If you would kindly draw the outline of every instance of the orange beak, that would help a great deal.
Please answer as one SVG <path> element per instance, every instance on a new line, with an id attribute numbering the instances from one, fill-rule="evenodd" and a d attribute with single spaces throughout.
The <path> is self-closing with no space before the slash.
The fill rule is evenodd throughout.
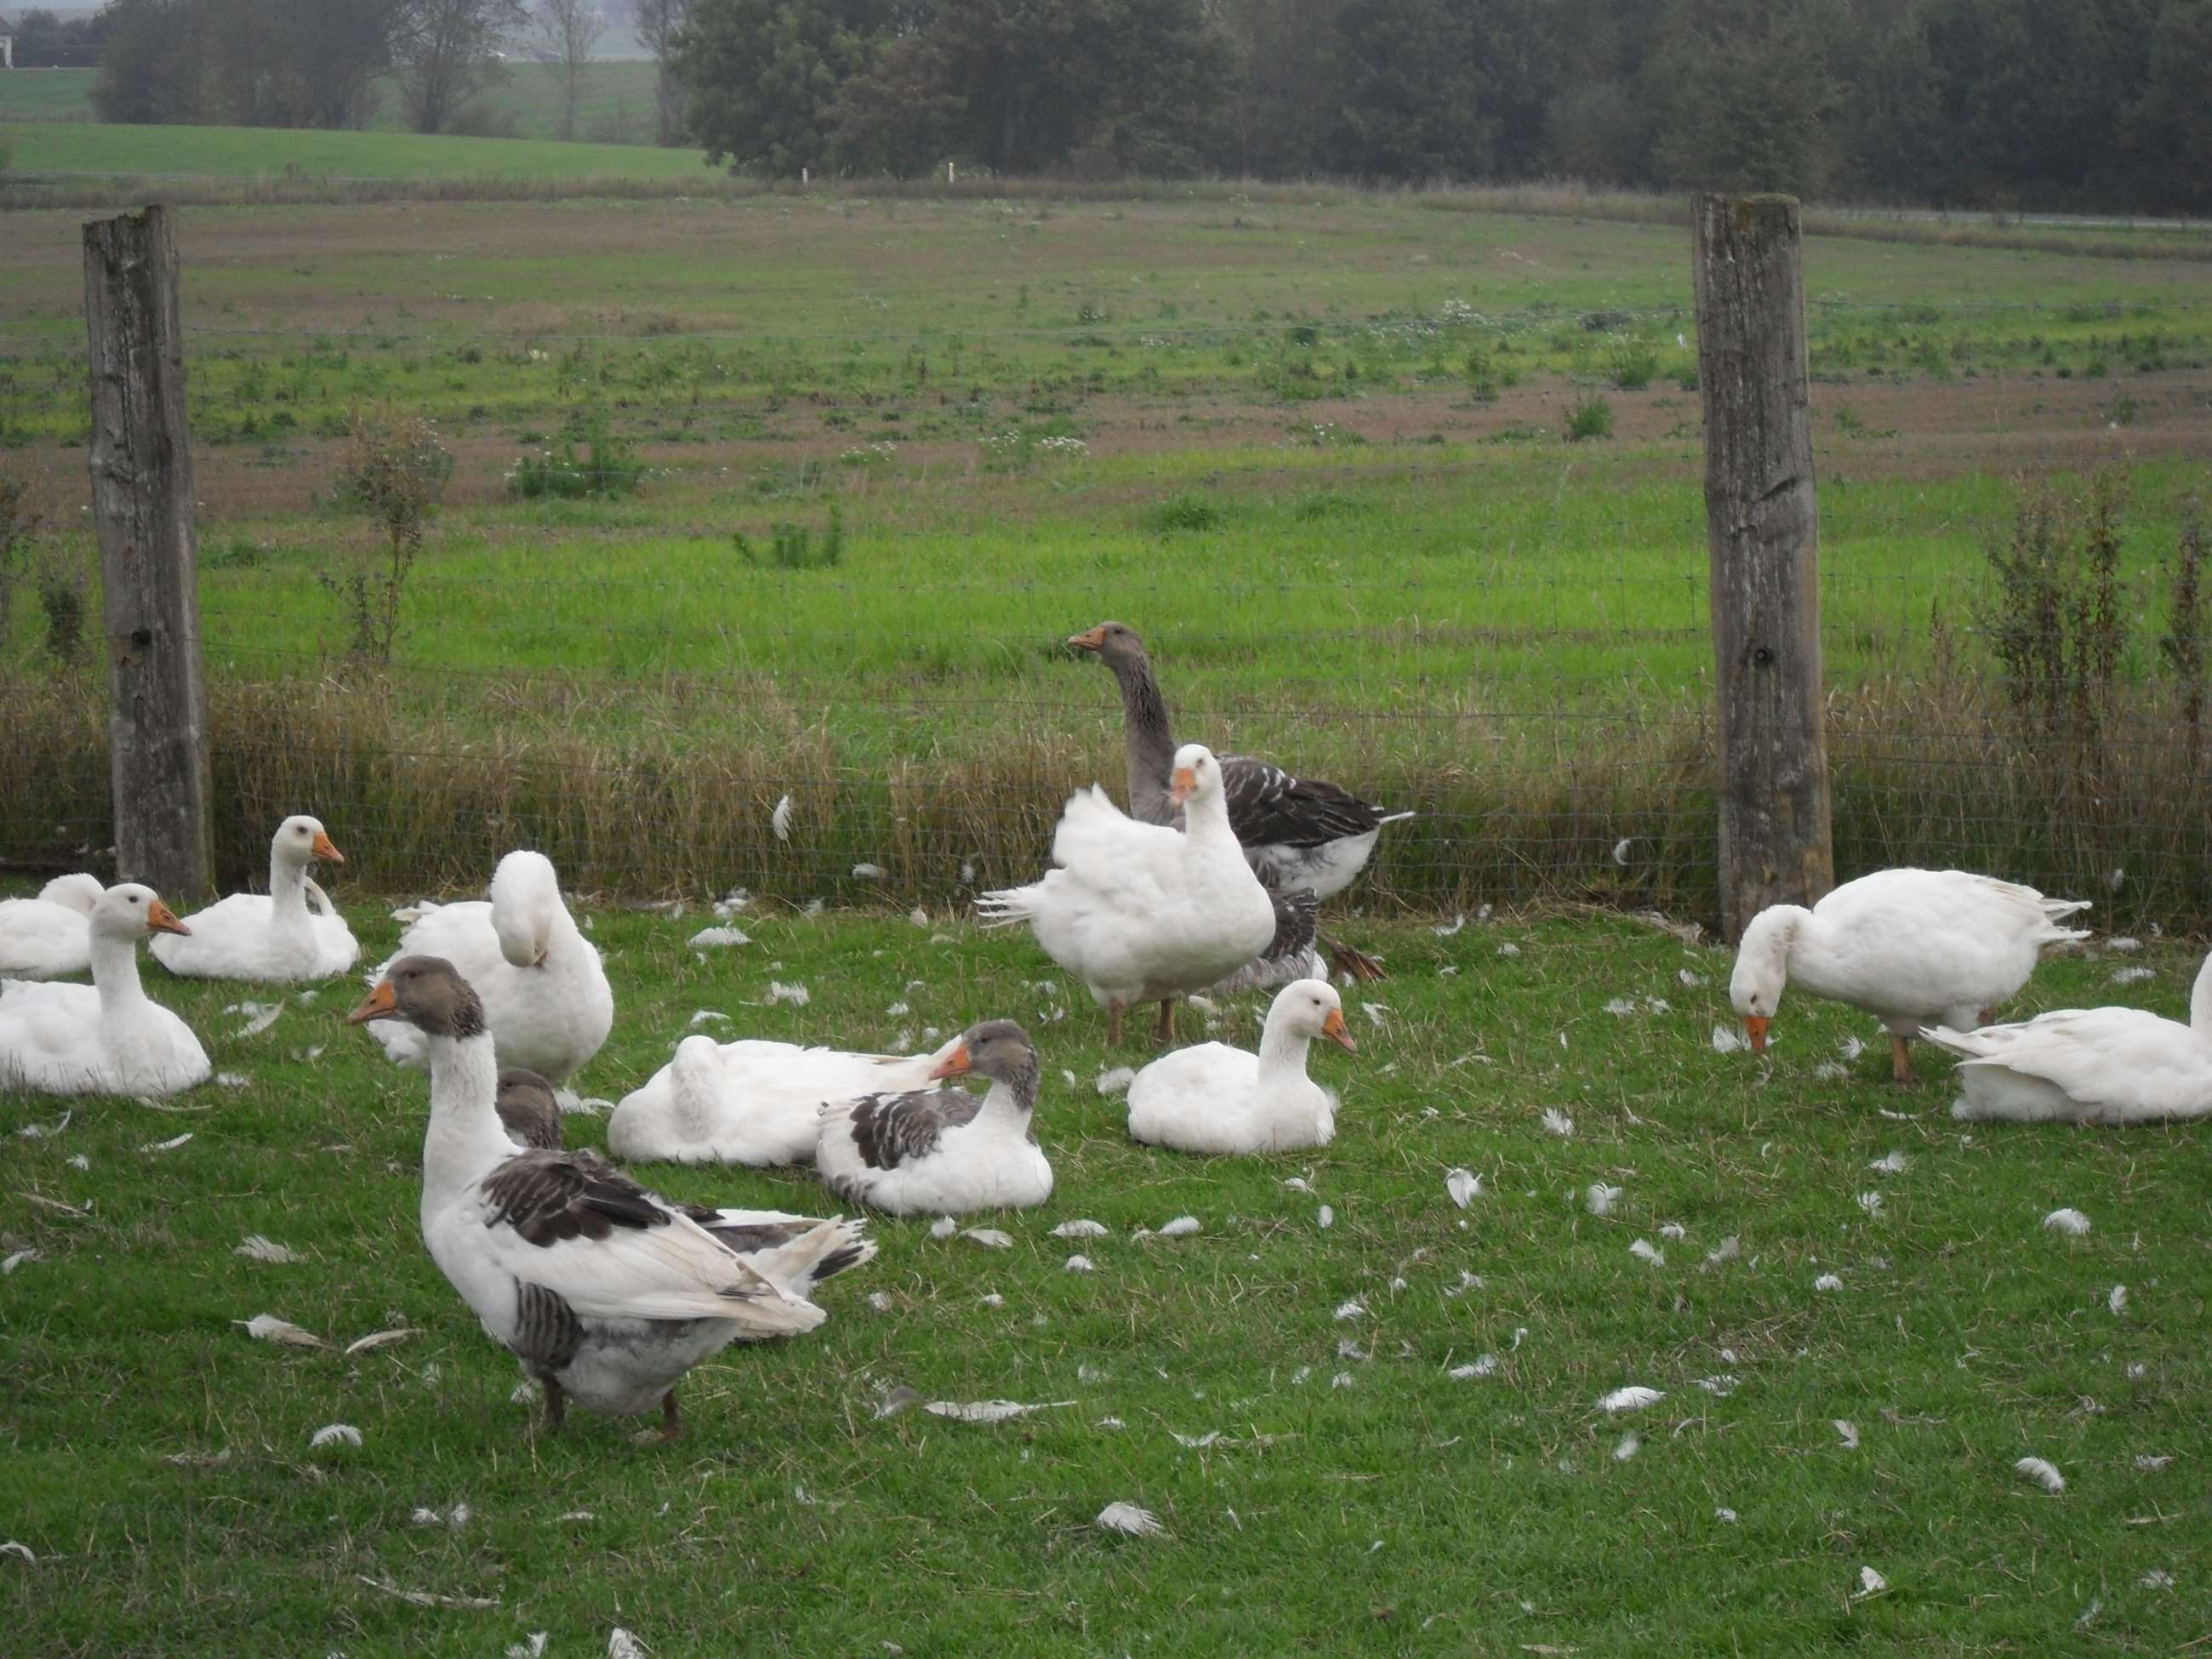
<path id="1" fill-rule="evenodd" d="M 928 1076 L 928 1080 L 935 1081 L 967 1074 L 971 1071 L 972 1057 L 963 1042 L 935 1067 Z"/>
<path id="2" fill-rule="evenodd" d="M 1763 1054 L 1767 1042 L 1770 1018 L 1759 1016 L 1744 1016 L 1743 1022 L 1752 1052 L 1755 1054 Z"/>
<path id="3" fill-rule="evenodd" d="M 346 1016 L 346 1023 L 356 1025 L 377 1019 L 393 1018 L 398 1014 L 394 988 L 388 979 L 379 982 L 363 1002 Z"/>
<path id="4" fill-rule="evenodd" d="M 315 856 L 337 863 L 342 864 L 345 861 L 343 856 L 324 832 L 318 830 L 311 849 Z"/>
<path id="5" fill-rule="evenodd" d="M 1085 651 L 1097 651 L 1103 647 L 1105 629 L 1101 625 L 1068 637 L 1065 642 L 1072 648 Z"/>
<path id="6" fill-rule="evenodd" d="M 1195 788 L 1196 781 L 1194 773 L 1189 767 L 1176 769 L 1172 775 L 1170 793 L 1170 803 L 1178 805 L 1183 805 Z"/>
<path id="7" fill-rule="evenodd" d="M 1331 1009 L 1324 1019 L 1322 1033 L 1348 1052 L 1357 1052 L 1357 1044 L 1346 1025 L 1340 1009 Z"/>
<path id="8" fill-rule="evenodd" d="M 190 930 L 161 900 L 154 899 L 148 905 L 147 923 L 149 931 L 167 933 L 186 936 L 190 936 Z"/>

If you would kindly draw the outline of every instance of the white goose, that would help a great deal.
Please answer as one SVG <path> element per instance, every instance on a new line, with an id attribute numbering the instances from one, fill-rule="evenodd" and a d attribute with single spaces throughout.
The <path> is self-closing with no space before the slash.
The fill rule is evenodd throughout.
<path id="1" fill-rule="evenodd" d="M 553 865 L 539 853 L 517 850 L 502 858 L 491 881 L 489 900 L 424 906 L 403 934 L 396 957 L 434 954 L 452 962 L 483 1002 L 501 1066 L 527 1066 L 558 1087 L 596 1054 L 612 1027 L 613 998 L 598 950 L 582 935 L 562 902 Z M 392 1021 L 373 1030 L 389 1057 L 400 1064 L 427 1070 L 429 1048 L 413 1025 Z"/>
<path id="2" fill-rule="evenodd" d="M 827 1316 L 807 1296 L 820 1280 L 873 1255 L 859 1223 L 679 1206 L 647 1190 L 592 1152 L 516 1149 L 495 1109 L 498 1067 L 481 1001 L 448 962 L 411 955 L 396 961 L 349 1022 L 406 1022 L 423 1035 L 430 1071 L 430 1111 L 424 1146 L 421 1225 L 431 1256 L 492 1337 L 514 1353 L 545 1391 L 548 1426 L 558 1427 L 570 1398 L 603 1416 L 625 1416 L 661 1407 L 664 1438 L 681 1432 L 674 1388 L 691 1369 L 734 1340 L 811 1331 Z"/>
<path id="3" fill-rule="evenodd" d="M 996 1019 L 971 1026 L 928 1076 L 933 1080 L 975 1074 L 991 1079 L 990 1090 L 981 1097 L 963 1091 L 875 1094 L 850 1103 L 831 1103 L 822 1109 L 816 1164 L 822 1179 L 841 1198 L 898 1215 L 926 1213 L 957 1214 L 981 1209 L 1025 1207 L 1043 1203 L 1054 1187 L 1053 1170 L 1035 1139 L 1033 1116 L 1041 1075 L 1038 1056 L 1025 1032 L 1014 1022 Z"/>
<path id="4" fill-rule="evenodd" d="M 1314 1039 L 1325 1036 L 1351 1052 L 1358 1046 L 1345 1025 L 1339 994 L 1324 981 L 1308 979 L 1285 987 L 1270 1006 L 1256 1055 L 1218 1042 L 1200 1044 L 1167 1054 L 1140 1070 L 1127 1091 L 1128 1132 L 1138 1141 L 1187 1152 L 1216 1154 L 1262 1153 L 1326 1146 L 1334 1139 L 1339 1098 L 1307 1075 L 1308 1047 Z"/>
<path id="5" fill-rule="evenodd" d="M 90 874 L 71 873 L 49 880 L 35 898 L 0 900 L 0 975 L 40 980 L 64 977 L 88 972 L 90 965 L 89 915 L 104 890 L 100 882 Z"/>
<path id="6" fill-rule="evenodd" d="M 271 842 L 269 894 L 233 894 L 188 918 L 190 934 L 156 939 L 149 949 L 164 967 L 179 975 L 283 982 L 325 978 L 349 970 L 359 957 L 359 947 L 343 919 L 307 872 L 313 859 L 345 861 L 316 817 L 296 814 L 281 823 Z"/>
<path id="7" fill-rule="evenodd" d="M 1754 1052 L 1761 1052 L 1785 983 L 1795 982 L 1814 995 L 1842 1002 L 1875 1015 L 1892 1035 L 1893 1079 L 1901 1085 L 1915 1081 L 1907 1041 L 1928 1024 L 1965 1029 L 1983 1024 L 2027 981 L 2045 945 L 2087 938 L 2087 931 L 2060 927 L 2058 921 L 2089 907 L 2087 902 L 2047 899 L 2033 889 L 1969 872 L 1900 868 L 1877 872 L 1837 887 L 1812 908 L 1779 904 L 1759 913 L 1744 930 L 1729 990 Z"/>
<path id="8" fill-rule="evenodd" d="M 907 1057 L 867 1054 L 759 1039 L 717 1043 L 711 1036 L 694 1034 L 679 1043 L 672 1060 L 616 1106 L 606 1127 L 609 1151 L 624 1160 L 717 1163 L 769 1167 L 812 1161 L 819 1138 L 823 1108 L 874 1093 L 896 1093 L 924 1089 L 939 1066 L 959 1045 L 956 1037 L 929 1054 Z"/>
<path id="9" fill-rule="evenodd" d="M 1175 755 L 1169 799 L 1185 811 L 1182 830 L 1131 820 L 1096 785 L 1071 797 L 1054 836 L 1053 856 L 1058 866 L 1035 884 L 984 894 L 978 907 L 986 927 L 1029 921 L 1047 955 L 1083 981 L 1109 1016 L 1109 1042 L 1119 1041 L 1124 1012 L 1133 1005 L 1159 1001 L 1161 1041 L 1172 1040 L 1173 998 L 1209 986 L 1259 954 L 1275 936 L 1274 903 L 1247 861 L 1229 822 L 1219 763 L 1202 744 L 1185 744 Z"/>
<path id="10" fill-rule="evenodd" d="M 1926 1039 L 1962 1057 L 1958 1073 L 1963 1093 L 1952 1109 L 1957 1118 L 2071 1121 L 2117 1125 L 2212 1115 L 2212 957 L 2209 957 L 2194 981 L 2187 1025 L 2136 1008 L 2118 1006 L 2049 1012 L 2028 1020 L 1963 1031 L 1938 1027 L 1922 1031 Z"/>
<path id="11" fill-rule="evenodd" d="M 167 1095 L 194 1085 L 210 1076 L 210 1061 L 199 1042 L 180 1018 L 144 996 L 135 947 L 152 932 L 182 933 L 186 930 L 149 887 L 124 883 L 105 891 L 94 907 L 89 920 L 91 986 L 9 981 L 0 985 L 0 1086 L 52 1094 Z"/>

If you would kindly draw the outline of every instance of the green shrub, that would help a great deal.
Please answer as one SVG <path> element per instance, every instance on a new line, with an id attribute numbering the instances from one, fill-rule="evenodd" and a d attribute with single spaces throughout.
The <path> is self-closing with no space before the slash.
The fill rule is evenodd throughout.
<path id="1" fill-rule="evenodd" d="M 620 499 L 636 493 L 647 472 L 647 465 L 635 457 L 633 446 L 612 434 L 604 413 L 594 411 L 570 421 L 557 447 L 547 444 L 535 455 L 522 456 L 507 475 L 508 488 L 521 497 Z"/>
<path id="2" fill-rule="evenodd" d="M 1208 532 L 1219 529 L 1225 521 L 1225 514 L 1221 508 L 1194 494 L 1185 493 L 1170 497 L 1156 507 L 1152 516 L 1156 528 L 1164 534 L 1182 532 Z"/>
<path id="3" fill-rule="evenodd" d="M 1579 399 L 1568 411 L 1564 434 L 1567 442 L 1580 442 L 1612 437 L 1613 431 L 1613 411 L 1609 401 L 1601 394 L 1592 393 Z"/>
<path id="4" fill-rule="evenodd" d="M 765 568 L 789 570 L 835 567 L 842 562 L 843 538 L 841 513 L 833 503 L 827 528 L 818 534 L 805 526 L 784 521 L 772 525 L 768 548 L 760 550 L 743 532 L 732 532 L 733 549 L 747 563 Z"/>
<path id="5" fill-rule="evenodd" d="M 1613 386 L 1620 390 L 1641 390 L 1648 386 L 1659 370 L 1659 358 L 1656 349 L 1642 340 L 1625 340 L 1617 344 L 1610 356 L 1608 367 L 1609 378 Z"/>

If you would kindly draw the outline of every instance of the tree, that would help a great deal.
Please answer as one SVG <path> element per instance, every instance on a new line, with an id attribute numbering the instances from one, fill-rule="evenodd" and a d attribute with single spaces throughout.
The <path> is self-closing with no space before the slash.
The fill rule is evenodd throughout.
<path id="1" fill-rule="evenodd" d="M 568 142 L 576 138 L 577 112 L 585 68 L 605 27 L 605 20 L 592 0 L 539 0 L 535 26 L 547 61 L 557 76 L 564 100 L 558 137 Z"/>
<path id="2" fill-rule="evenodd" d="M 90 96 L 101 122 L 180 124 L 202 118 L 203 55 L 208 33 L 202 27 L 204 8 L 194 0 L 112 0 L 101 14 L 108 26 Z"/>
<path id="3" fill-rule="evenodd" d="M 408 0 L 404 21 L 396 39 L 394 55 L 410 125 L 419 133 L 446 131 L 471 95 L 505 75 L 505 45 L 528 19 L 519 0 Z"/>
<path id="4" fill-rule="evenodd" d="M 640 41 L 652 52 L 656 67 L 655 100 L 658 143 L 666 147 L 681 143 L 685 132 L 685 87 L 677 70 L 677 43 L 690 18 L 694 0 L 633 0 L 634 28 Z"/>
<path id="5" fill-rule="evenodd" d="M 2124 134 L 2128 147 L 2143 169 L 2141 185 L 2147 203 L 2160 210 L 2202 212 L 2212 209 L 2212 0 L 2166 0 L 2154 26 L 2145 91 L 2126 112 Z"/>
<path id="6" fill-rule="evenodd" d="M 1365 178 L 1475 178 L 1487 170 L 1491 147 L 1480 112 L 1483 81 L 1475 62 L 1471 9 L 1453 0 L 1347 0 L 1337 16 L 1345 76 L 1335 124 L 1338 167 Z"/>
<path id="7" fill-rule="evenodd" d="M 1327 135 L 1315 121 L 1315 112 L 1337 106 L 1340 65 L 1335 16 L 1338 0 L 1216 0 L 1210 10 L 1227 48 L 1223 166 L 1244 176 L 1293 177 L 1323 167 Z"/>
<path id="8" fill-rule="evenodd" d="M 1648 64 L 1642 77 L 1647 103 L 1660 117 L 1655 160 L 1660 181 L 1671 185 L 1732 191 L 1770 190 L 1806 194 L 1815 189 L 1826 173 L 1830 155 L 1823 125 L 1835 99 L 1828 76 L 1830 0 L 1808 0 L 1770 8 L 1763 0 L 1677 0 L 1666 43 Z"/>
<path id="9" fill-rule="evenodd" d="M 775 176 L 795 176 L 801 167 L 823 167 L 829 164 L 834 108 L 844 82 L 868 63 L 874 18 L 872 0 L 696 0 L 690 22 L 678 38 L 678 69 L 690 91 L 687 118 L 691 134 L 707 148 L 708 161 Z"/>

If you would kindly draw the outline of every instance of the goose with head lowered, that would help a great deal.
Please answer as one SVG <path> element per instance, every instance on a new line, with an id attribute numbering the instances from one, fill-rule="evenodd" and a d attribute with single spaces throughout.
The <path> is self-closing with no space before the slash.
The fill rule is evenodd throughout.
<path id="1" fill-rule="evenodd" d="M 958 1090 L 868 1095 L 854 1103 L 829 1103 L 821 1110 L 816 1161 L 820 1177 L 840 1198 L 897 1215 L 919 1213 L 959 1214 L 977 1210 L 1033 1206 L 1044 1202 L 1053 1190 L 1054 1174 L 1033 1131 L 1041 1070 L 1037 1052 L 1022 1028 L 1014 1022 L 994 1019 L 969 1027 L 928 1075 L 933 1081 L 977 1074 L 991 1083 L 982 1097 Z"/>
<path id="2" fill-rule="evenodd" d="M 1963 1030 L 1985 1024 L 2031 977 L 2045 946 L 2089 937 L 2058 923 L 2088 907 L 2087 902 L 2049 899 L 2031 888 L 1966 872 L 1898 868 L 1875 872 L 1838 886 L 1813 907 L 1772 905 L 1754 917 L 1741 934 L 1729 992 L 1754 1052 L 1762 1052 L 1785 984 L 1863 1010 L 1879 1019 L 1893 1037 L 1893 1080 L 1902 1085 L 1916 1081 L 1906 1045 L 1925 1025 Z"/>
<path id="3" fill-rule="evenodd" d="M 765 1168 L 809 1162 L 816 1156 L 823 1108 L 872 1095 L 923 1090 L 959 1041 L 949 1041 L 933 1054 L 911 1056 L 878 1055 L 764 1040 L 717 1042 L 711 1036 L 692 1035 L 682 1040 L 672 1060 L 617 1105 L 607 1124 L 608 1149 L 622 1160 L 732 1164 Z"/>
<path id="4" fill-rule="evenodd" d="M 36 980 L 53 979 L 87 973 L 90 966 L 90 914 L 105 890 L 96 878 L 86 873 L 71 873 L 48 881 L 36 897 L 0 901 L 0 976 Z"/>
<path id="5" fill-rule="evenodd" d="M 1183 830 L 1139 822 L 1121 813 L 1096 785 L 1071 797 L 1055 832 L 1052 853 L 1057 866 L 1034 884 L 983 894 L 978 908 L 986 927 L 1028 922 L 1048 956 L 1085 984 L 1109 1017 L 1109 1042 L 1119 1041 L 1124 1012 L 1131 1006 L 1159 1001 L 1161 1041 L 1172 1038 L 1173 998 L 1212 985 L 1261 952 L 1276 935 L 1277 921 L 1270 896 L 1245 860 L 1228 820 L 1219 763 L 1202 744 L 1187 744 L 1175 755 L 1170 799 L 1186 813 Z"/>
<path id="6" fill-rule="evenodd" d="M 149 949 L 167 969 L 181 976 L 284 982 L 326 978 L 352 969 L 360 949 L 346 923 L 307 871 L 315 859 L 344 862 L 318 818 L 295 814 L 280 823 L 271 843 L 268 894 L 233 894 L 187 918 L 191 933 L 156 939 Z"/>
<path id="7" fill-rule="evenodd" d="M 601 1416 L 627 1416 L 659 1407 L 665 1438 L 681 1431 L 675 1388 L 691 1370 L 734 1341 L 805 1333 L 827 1316 L 809 1297 L 818 1282 L 872 1255 L 858 1222 L 708 1209 L 670 1203 L 587 1151 L 518 1150 L 495 1109 L 499 1068 L 481 1000 L 448 961 L 410 955 L 393 963 L 349 1023 L 405 1023 L 423 1035 L 430 1072 L 430 1110 L 424 1145 L 420 1224 L 432 1259 L 493 1337 L 544 1388 L 548 1426 L 558 1427 L 571 1399 Z"/>
<path id="8" fill-rule="evenodd" d="M 206 1080 L 211 1070 L 205 1051 L 183 1019 L 144 995 L 136 945 L 151 933 L 184 933 L 185 928 L 149 887 L 126 882 L 105 890 L 88 918 L 92 986 L 9 981 L 0 983 L 0 1086 L 52 1094 L 169 1095 Z"/>
<path id="9" fill-rule="evenodd" d="M 1282 988 L 1268 1009 L 1257 1054 L 1214 1042 L 1182 1048 L 1155 1060 L 1138 1073 L 1127 1094 L 1129 1133 L 1135 1140 L 1182 1151 L 1212 1154 L 1264 1153 L 1327 1146 L 1334 1138 L 1339 1097 L 1312 1080 L 1306 1071 L 1309 1046 L 1322 1037 L 1352 1053 L 1358 1046 L 1345 1025 L 1339 994 L 1325 981 L 1309 978 Z"/>
<path id="10" fill-rule="evenodd" d="M 1220 757 L 1229 820 L 1247 858 L 1285 895 L 1310 889 L 1318 903 L 1342 890 L 1360 873 L 1370 857 L 1382 826 L 1415 816 L 1411 811 L 1389 811 L 1326 781 L 1300 777 L 1253 756 Z M 1169 787 L 1176 747 L 1166 707 L 1142 639 L 1125 623 L 1109 621 L 1067 638 L 1067 646 L 1094 656 L 1113 673 L 1123 702 L 1125 763 L 1130 815 L 1148 823 L 1176 824 L 1181 815 Z M 1338 967 L 1358 979 L 1379 979 L 1382 970 L 1372 959 L 1340 941 L 1316 936 Z M 1279 985 L 1281 977 L 1268 975 L 1253 982 Z"/>
<path id="11" fill-rule="evenodd" d="M 537 851 L 515 851 L 502 857 L 491 882 L 489 900 L 424 905 L 404 933 L 396 956 L 435 955 L 452 962 L 473 988 L 484 1011 L 501 1066 L 527 1066 L 558 1088 L 597 1053 L 611 1029 L 614 1002 L 599 951 L 583 935 L 563 902 L 553 865 Z M 374 1030 L 390 1059 L 417 1069 L 427 1069 L 429 1048 L 420 1030 L 410 1023 L 387 1021 Z"/>
<path id="12" fill-rule="evenodd" d="M 1963 1094 L 1952 1108 L 1954 1117 L 2120 1125 L 2212 1115 L 2212 957 L 2209 957 L 2195 978 L 2186 1025 L 2138 1008 L 2115 1006 L 2049 1012 L 2026 1021 L 1961 1030 L 1936 1027 L 1921 1032 L 1927 1040 L 1962 1058 L 1957 1073 Z"/>

